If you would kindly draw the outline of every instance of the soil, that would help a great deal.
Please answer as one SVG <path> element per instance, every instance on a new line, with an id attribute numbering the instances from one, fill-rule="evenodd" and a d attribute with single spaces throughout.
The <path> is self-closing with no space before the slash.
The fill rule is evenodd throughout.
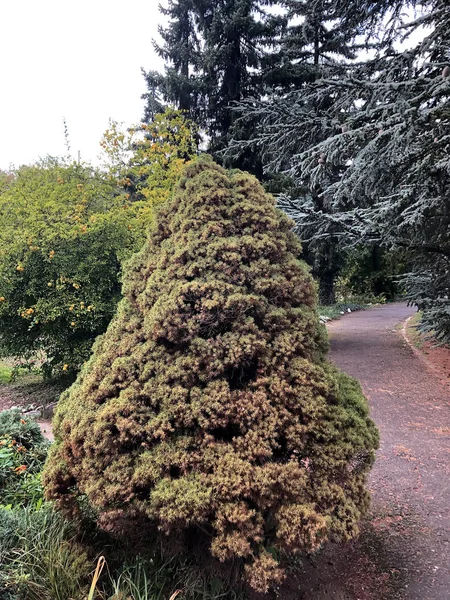
<path id="1" fill-rule="evenodd" d="M 61 383 L 48 383 L 44 382 L 38 377 L 34 375 L 19 377 L 17 382 L 5 384 L 0 382 L 0 411 L 15 407 L 25 408 L 32 407 L 44 407 L 56 401 L 64 388 Z"/>
<path id="2" fill-rule="evenodd" d="M 61 383 L 51 383 L 43 382 L 40 377 L 31 374 L 29 375 L 21 376 L 17 382 L 6 384 L 0 384 L 0 411 L 15 407 L 19 407 L 24 410 L 36 411 L 42 415 L 38 421 L 44 436 L 52 442 L 54 438 L 52 432 L 51 420 L 50 420 L 54 404 L 58 399 L 65 386 Z"/>
<path id="3" fill-rule="evenodd" d="M 405 339 L 410 345 L 417 356 L 426 364 L 428 368 L 435 372 L 444 384 L 450 384 L 450 347 L 439 345 L 433 340 L 432 336 L 421 333 L 418 329 L 419 319 L 416 314 L 414 317 L 410 318 L 403 324 L 402 333 Z"/>

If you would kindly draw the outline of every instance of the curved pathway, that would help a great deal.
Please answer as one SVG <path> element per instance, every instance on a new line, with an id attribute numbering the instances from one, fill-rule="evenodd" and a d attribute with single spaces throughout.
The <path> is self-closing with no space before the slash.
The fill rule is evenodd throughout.
<path id="1" fill-rule="evenodd" d="M 372 510 L 370 532 L 366 532 L 359 543 L 381 577 L 374 576 L 360 582 L 362 588 L 342 598 L 381 598 L 385 592 L 389 598 L 402 598 L 410 600 L 450 600 L 450 381 L 429 367 L 412 349 L 404 339 L 398 326 L 416 310 L 403 304 L 393 304 L 352 314 L 330 325 L 331 359 L 343 370 L 359 380 L 369 400 L 372 416 L 380 429 L 381 441 L 376 463 L 371 474 Z M 366 589 L 372 579 L 372 585 L 380 586 L 379 591 Z M 372 548 L 362 547 L 368 543 Z"/>

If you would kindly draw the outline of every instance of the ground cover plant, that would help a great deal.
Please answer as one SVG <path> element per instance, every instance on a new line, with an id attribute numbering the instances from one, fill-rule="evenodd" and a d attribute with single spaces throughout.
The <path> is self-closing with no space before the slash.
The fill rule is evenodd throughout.
<path id="1" fill-rule="evenodd" d="M 75 526 L 53 510 L 51 506 L 47 505 L 38 510 L 30 508 L 10 510 L 0 509 L 0 599 L 5 600 L 82 600 L 86 599 L 92 565 L 86 549 L 76 538 Z"/>
<path id="2" fill-rule="evenodd" d="M 47 456 L 48 443 L 44 438 L 37 423 L 29 418 L 23 418 L 19 410 L 0 411 L 0 506 L 9 508 L 30 506 L 41 507 L 43 500 L 43 492 L 41 483 L 40 474 Z"/>
<path id="3" fill-rule="evenodd" d="M 305 264 L 298 259 L 301 249 L 288 218 L 280 212 L 255 178 L 238 171 L 228 173 L 205 158 L 188 167 L 173 199 L 164 206 L 143 250 L 129 264 L 119 311 L 74 385 L 62 396 L 54 422 L 55 440 L 43 473 L 47 496 L 68 514 L 76 513 L 82 496 L 97 513 L 100 526 L 128 537 L 138 530 L 142 544 L 149 529 L 170 552 L 188 551 L 207 567 L 205 544 L 213 557 L 229 566 L 244 564 L 246 581 L 257 591 L 265 592 L 284 578 L 278 560 L 283 553 L 312 552 L 330 538 L 348 539 L 358 534 L 358 521 L 368 508 L 369 496 L 364 484 L 379 440 L 359 385 L 326 361 L 327 340 L 316 311 L 316 287 Z"/>

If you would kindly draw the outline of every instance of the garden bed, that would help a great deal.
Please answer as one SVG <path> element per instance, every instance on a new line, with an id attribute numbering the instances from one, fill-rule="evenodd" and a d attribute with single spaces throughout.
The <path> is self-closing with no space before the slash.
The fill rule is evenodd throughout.
<path id="1" fill-rule="evenodd" d="M 438 344 L 431 334 L 424 334 L 419 330 L 421 315 L 419 311 L 405 323 L 403 331 L 406 338 L 411 347 L 422 356 L 423 360 L 433 369 L 438 371 L 445 379 L 450 379 L 450 347 Z"/>

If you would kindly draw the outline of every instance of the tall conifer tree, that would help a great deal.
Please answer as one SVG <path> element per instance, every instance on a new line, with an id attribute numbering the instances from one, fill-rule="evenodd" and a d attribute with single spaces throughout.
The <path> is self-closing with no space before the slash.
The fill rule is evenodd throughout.
<path id="1" fill-rule="evenodd" d="M 280 5 L 284 10 L 284 28 L 277 51 L 272 53 L 268 57 L 266 69 L 264 76 L 269 88 L 276 91 L 297 90 L 303 85 L 314 81 L 336 67 L 342 59 L 355 59 L 355 26 L 348 23 L 343 26 L 342 15 L 339 11 L 339 7 L 334 0 L 281 0 Z"/>
<path id="2" fill-rule="evenodd" d="M 233 142 L 230 156 L 236 161 L 242 151 L 249 153 L 250 148 L 259 155 L 268 172 L 278 173 L 290 168 L 290 157 L 296 155 L 301 148 L 322 142 L 328 136 L 331 125 L 328 112 L 335 102 L 335 93 L 325 93 L 311 100 L 308 96 L 308 87 L 330 77 L 339 78 L 345 76 L 349 61 L 356 57 L 358 49 L 357 36 L 358 30 L 353 22 L 345 18 L 343 7 L 330 0 L 283 0 L 282 4 L 285 10 L 285 29 L 278 50 L 267 57 L 263 75 L 266 85 L 266 95 L 264 99 L 258 98 L 244 100 L 240 108 L 239 124 L 255 123 L 250 139 L 241 137 L 236 146 Z M 307 222 L 297 220 L 298 232 L 305 242 L 305 255 L 320 283 L 320 298 L 322 303 L 331 304 L 335 301 L 334 282 L 343 264 L 343 255 L 332 237 L 313 239 Z M 295 198 L 307 198 L 308 204 L 317 210 L 327 212 L 328 206 L 322 195 L 323 183 L 298 181 L 291 188 L 291 195 Z M 280 106 L 280 119 L 276 125 L 283 150 L 272 153 L 271 148 L 263 139 L 272 140 L 272 123 L 262 129 L 259 110 L 263 106 Z M 302 121 L 304 114 L 313 115 L 310 125 L 292 135 L 292 122 L 285 127 L 281 115 L 286 105 L 290 106 L 294 98 L 297 102 L 298 120 Z M 340 176 L 343 166 L 336 163 L 328 172 L 329 182 L 336 181 Z M 325 163 L 325 156 L 318 155 L 316 164 Z M 260 136 L 256 135 L 258 144 L 254 144 L 256 131 L 261 131 Z"/>
<path id="3" fill-rule="evenodd" d="M 281 18 L 266 13 L 265 6 L 275 3 L 275 0 L 222 0 L 212 3 L 201 0 L 170 0 L 168 8 L 161 8 L 161 12 L 170 19 L 168 26 L 159 30 L 164 44 L 155 47 L 167 63 L 165 75 L 157 75 L 153 72 L 146 74 L 149 89 L 156 85 L 166 102 L 174 103 L 176 107 L 189 111 L 190 117 L 204 129 L 210 144 L 210 150 L 214 153 L 221 150 L 226 146 L 236 118 L 231 106 L 245 98 L 260 94 L 262 82 L 260 70 L 269 45 L 277 37 L 282 22 Z"/>
<path id="4" fill-rule="evenodd" d="M 269 169 L 286 171 L 298 185 L 306 186 L 309 192 L 302 197 L 284 198 L 283 205 L 295 219 L 301 232 L 307 231 L 312 241 L 339 240 L 342 247 L 362 242 L 406 251 L 411 263 L 411 272 L 407 280 L 409 298 L 424 309 L 423 326 L 445 341 L 450 341 L 449 261 L 450 251 L 448 240 L 449 215 L 450 63 L 450 13 L 447 0 L 425 0 L 389 2 L 354 1 L 354 6 L 368 32 L 377 34 L 380 41 L 377 53 L 373 58 L 347 64 L 344 70 L 320 79 L 297 92 L 246 105 L 242 109 L 246 116 L 260 124 L 253 141 L 263 153 Z M 320 189 L 321 207 L 311 199 L 313 189 Z M 331 99 L 326 111 L 316 111 L 324 98 Z M 342 19 L 353 20 L 354 16 L 347 12 Z"/>
<path id="5" fill-rule="evenodd" d="M 198 20 L 198 3 L 194 0 L 168 0 L 168 7 L 160 5 L 159 10 L 168 22 L 166 27 L 160 26 L 158 30 L 162 40 L 162 44 L 153 43 L 158 56 L 163 58 L 166 64 L 164 75 L 151 71 L 143 73 L 146 80 L 149 93 L 144 96 L 146 103 L 145 120 L 151 120 L 152 114 L 152 100 L 156 91 L 160 93 L 164 101 L 174 104 L 178 109 L 189 112 L 191 117 L 198 117 L 196 110 L 199 104 L 200 82 L 198 75 L 200 64 L 200 42 L 196 20 Z"/>

